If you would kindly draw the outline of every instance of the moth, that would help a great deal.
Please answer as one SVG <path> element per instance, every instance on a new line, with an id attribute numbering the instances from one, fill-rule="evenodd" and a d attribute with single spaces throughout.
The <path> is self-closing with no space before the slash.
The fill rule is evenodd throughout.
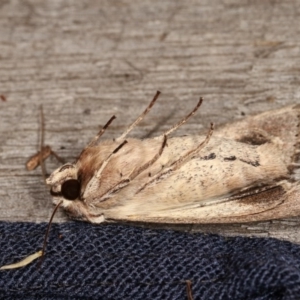
<path id="1" fill-rule="evenodd" d="M 115 117 L 113 116 L 87 146 L 82 151 L 75 162 L 65 164 L 52 173 L 46 182 L 50 189 L 54 204 L 60 205 L 71 218 L 93 223 L 114 222 L 142 222 L 171 224 L 188 223 L 224 223 L 249 222 L 295 216 L 300 214 L 300 185 L 295 176 L 299 155 L 300 105 L 298 104 L 248 117 L 214 130 L 212 125 L 207 134 L 171 137 L 172 133 L 194 115 L 202 102 L 201 98 L 194 110 L 162 135 L 141 140 L 128 137 L 129 132 L 139 123 L 150 110 L 158 97 L 159 91 L 146 109 L 127 129 L 121 136 L 115 139 L 99 139 Z"/>

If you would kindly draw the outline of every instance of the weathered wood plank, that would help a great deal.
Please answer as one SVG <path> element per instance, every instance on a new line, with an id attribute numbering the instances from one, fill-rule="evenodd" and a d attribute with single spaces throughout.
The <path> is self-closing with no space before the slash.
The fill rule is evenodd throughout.
<path id="1" fill-rule="evenodd" d="M 110 127 L 105 136 L 116 136 L 145 108 L 156 90 L 162 90 L 163 94 L 151 113 L 132 134 L 136 137 L 153 136 L 164 131 L 194 106 L 199 96 L 203 96 L 205 100 L 200 112 L 183 127 L 179 129 L 178 134 L 197 133 L 213 122 L 220 124 L 249 114 L 300 102 L 299 84 L 300 80 L 300 1 L 264 1 L 216 0 L 212 1 L 196 0 L 186 2 L 166 1 L 71 1 L 3 1 L 0 5 L 0 94 L 7 98 L 0 101 L 0 220 L 46 222 L 53 209 L 50 197 L 38 170 L 29 173 L 25 169 L 25 161 L 38 150 L 39 106 L 43 104 L 45 114 L 46 142 L 65 159 L 72 160 L 113 113 L 119 117 Z M 206 232 L 216 232 L 229 235 L 236 234 L 272 236 L 300 242 L 300 218 L 287 220 L 265 222 L 257 224 L 217 226 L 193 226 L 192 230 L 199 229 Z M 50 159 L 47 164 L 48 172 L 57 167 L 56 160 Z M 60 212 L 56 217 L 56 221 L 66 221 L 65 216 Z"/>

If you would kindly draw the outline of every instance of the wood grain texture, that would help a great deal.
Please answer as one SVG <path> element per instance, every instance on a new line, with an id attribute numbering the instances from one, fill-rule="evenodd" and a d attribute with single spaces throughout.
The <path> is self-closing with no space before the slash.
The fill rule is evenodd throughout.
<path id="1" fill-rule="evenodd" d="M 39 150 L 39 110 L 42 103 L 45 114 L 45 143 L 68 161 L 72 161 L 103 124 L 114 114 L 118 116 L 106 133 L 105 137 L 117 137 L 126 127 L 147 105 L 157 89 L 163 93 L 152 111 L 131 135 L 135 137 L 154 136 L 163 132 L 193 108 L 200 95 L 206 99 L 199 113 L 178 130 L 177 134 L 195 134 L 209 127 L 210 121 L 218 125 L 251 114 L 300 102 L 300 1 L 203 0 L 175 1 L 109 1 L 17 0 L 0 2 L 0 92 L 1 96 L 0 107 L 0 220 L 41 222 L 47 221 L 53 209 L 51 198 L 43 182 L 40 169 L 29 173 L 25 168 L 26 160 Z M 183 229 L 234 235 L 238 234 L 276 237 L 300 243 L 300 218 L 256 223 L 257 224 L 209 225 L 190 226 Z M 54 159 L 47 159 L 47 169 L 50 173 L 59 165 Z M 56 221 L 67 221 L 62 212 L 55 217 Z"/>

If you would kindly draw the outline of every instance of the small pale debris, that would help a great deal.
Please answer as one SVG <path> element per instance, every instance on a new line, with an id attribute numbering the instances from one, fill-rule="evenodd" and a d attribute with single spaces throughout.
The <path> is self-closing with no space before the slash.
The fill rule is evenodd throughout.
<path id="1" fill-rule="evenodd" d="M 3 266 L 0 269 L 0 270 L 4 270 L 11 269 L 20 268 L 25 266 L 32 262 L 34 260 L 42 256 L 42 250 L 39 251 L 34 253 L 35 254 L 30 255 L 24 259 L 17 263 L 12 264 Z"/>

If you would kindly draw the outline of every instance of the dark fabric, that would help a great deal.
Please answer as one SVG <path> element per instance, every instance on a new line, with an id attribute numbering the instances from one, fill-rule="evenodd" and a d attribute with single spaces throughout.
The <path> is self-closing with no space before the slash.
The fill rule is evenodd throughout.
<path id="1" fill-rule="evenodd" d="M 50 235 L 46 255 L 41 268 L 37 269 L 37 260 L 24 268 L 5 271 L 0 271 L 0 299 L 187 299 L 185 280 L 191 280 L 194 299 L 300 299 L 300 246 L 294 244 L 273 239 L 245 238 L 240 237 L 228 238 L 215 235 L 193 234 L 164 230 L 152 230 L 120 225 L 94 225 L 77 222 L 61 224 L 53 224 Z M 0 223 L 0 233 L 1 265 L 16 262 L 40 249 L 43 241 L 46 224 L 18 223 Z"/>

